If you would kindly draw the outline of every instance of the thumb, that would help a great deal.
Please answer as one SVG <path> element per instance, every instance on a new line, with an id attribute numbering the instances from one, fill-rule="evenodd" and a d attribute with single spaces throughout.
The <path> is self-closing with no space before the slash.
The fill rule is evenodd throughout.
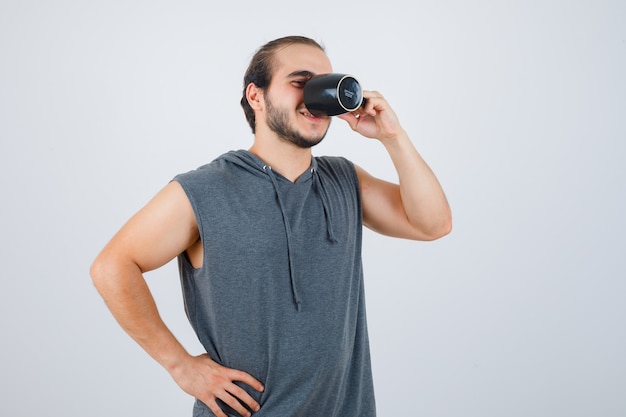
<path id="1" fill-rule="evenodd" d="M 359 115 L 352 112 L 348 112 L 337 116 L 339 118 L 347 122 L 351 128 L 352 130 L 356 130 L 357 126 L 359 122 Z"/>

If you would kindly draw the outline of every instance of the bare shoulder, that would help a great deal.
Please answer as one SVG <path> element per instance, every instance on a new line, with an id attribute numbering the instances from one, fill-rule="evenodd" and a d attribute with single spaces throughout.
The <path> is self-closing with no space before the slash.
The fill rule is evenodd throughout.
<path id="1" fill-rule="evenodd" d="M 137 264 L 143 272 L 155 269 L 165 264 L 184 251 L 199 239 L 199 234 L 194 212 L 186 193 L 178 182 L 172 181 L 162 188 L 148 203 L 129 219 L 127 223 L 122 227 L 103 250 L 102 256 L 121 258 Z"/>

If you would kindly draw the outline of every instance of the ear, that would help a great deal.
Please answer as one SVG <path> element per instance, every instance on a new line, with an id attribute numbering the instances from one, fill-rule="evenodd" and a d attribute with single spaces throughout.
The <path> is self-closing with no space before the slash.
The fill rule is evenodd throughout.
<path id="1" fill-rule="evenodd" d="M 249 83 L 246 88 L 246 97 L 252 109 L 256 111 L 262 110 L 263 106 L 263 90 L 258 88 L 254 83 Z"/>

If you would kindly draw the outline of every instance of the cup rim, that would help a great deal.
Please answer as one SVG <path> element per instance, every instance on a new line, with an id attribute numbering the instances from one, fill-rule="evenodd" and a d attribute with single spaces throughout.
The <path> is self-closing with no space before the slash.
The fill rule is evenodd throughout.
<path id="1" fill-rule="evenodd" d="M 343 109 L 348 112 L 352 112 L 356 110 L 361 107 L 363 100 L 362 89 L 361 87 L 361 92 L 359 101 L 357 105 L 353 108 L 349 108 L 345 106 L 341 99 L 341 95 L 339 89 L 343 81 L 347 78 L 352 78 L 357 84 L 360 88 L 361 85 L 357 78 L 350 74 L 344 74 L 337 83 L 336 92 L 337 101 Z"/>

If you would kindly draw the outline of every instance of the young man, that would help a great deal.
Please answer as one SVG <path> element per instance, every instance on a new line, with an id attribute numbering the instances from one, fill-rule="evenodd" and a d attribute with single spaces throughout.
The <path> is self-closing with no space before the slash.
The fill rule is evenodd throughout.
<path id="1" fill-rule="evenodd" d="M 342 157 L 313 157 L 311 148 L 325 137 L 331 118 L 311 115 L 303 102 L 303 86 L 313 75 L 333 72 L 331 64 L 321 45 L 306 37 L 284 37 L 268 43 L 256 52 L 245 75 L 242 106 L 255 137 L 251 149 L 230 152 L 202 167 L 174 178 L 114 236 L 96 259 L 91 270 L 93 281 L 118 322 L 145 350 L 168 371 L 180 387 L 195 398 L 194 416 L 287 416 L 364 417 L 376 415 L 370 363 L 361 264 L 361 230 L 363 225 L 383 234 L 406 239 L 434 240 L 451 231 L 451 211 L 438 181 L 411 142 L 385 98 L 375 91 L 363 91 L 366 105 L 355 112 L 338 116 L 364 137 L 379 139 L 392 159 L 400 180 L 396 185 L 373 177 Z M 142 274 L 165 264 L 177 256 L 188 317 L 207 353 L 192 357 L 162 322 Z"/>

